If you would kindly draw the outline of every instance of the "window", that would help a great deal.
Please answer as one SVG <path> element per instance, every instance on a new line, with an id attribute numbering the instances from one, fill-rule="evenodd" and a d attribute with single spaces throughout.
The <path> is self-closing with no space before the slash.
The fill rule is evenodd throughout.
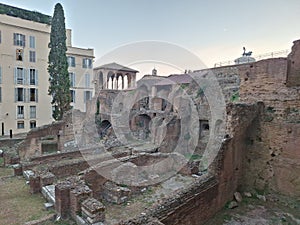
<path id="1" fill-rule="evenodd" d="M 29 91 L 29 101 L 34 102 L 38 102 L 38 90 L 34 88 L 30 88 Z"/>
<path id="2" fill-rule="evenodd" d="M 1 29 L 0 32 L 0 44 L 2 42 L 1 33 Z"/>
<path id="3" fill-rule="evenodd" d="M 84 58 L 82 63 L 82 67 L 85 68 L 92 68 L 92 59 L 88 58 Z"/>
<path id="4" fill-rule="evenodd" d="M 2 101 L 2 87 L 0 87 L 0 104 Z"/>
<path id="5" fill-rule="evenodd" d="M 24 121 L 18 121 L 17 124 L 17 129 L 24 129 L 25 128 L 24 123 Z"/>
<path id="6" fill-rule="evenodd" d="M 68 56 L 67 58 L 69 67 L 75 67 L 75 57 L 72 56 Z"/>
<path id="7" fill-rule="evenodd" d="M 30 48 L 35 48 L 35 37 L 34 36 L 30 36 Z"/>
<path id="8" fill-rule="evenodd" d="M 34 51 L 29 51 L 29 61 L 32 62 L 36 62 L 36 52 Z"/>
<path id="9" fill-rule="evenodd" d="M 90 91 L 84 91 L 84 102 L 86 102 L 92 99 L 92 92 Z"/>
<path id="10" fill-rule="evenodd" d="M 18 102 L 24 102 L 25 100 L 25 89 L 23 88 L 15 88 L 15 101 Z"/>
<path id="11" fill-rule="evenodd" d="M 17 119 L 24 119 L 24 106 L 17 106 Z"/>
<path id="12" fill-rule="evenodd" d="M 23 61 L 23 49 L 16 49 L 16 60 L 19 61 Z"/>
<path id="13" fill-rule="evenodd" d="M 71 100 L 72 103 L 75 103 L 75 90 L 70 90 Z"/>
<path id="14" fill-rule="evenodd" d="M 14 73 L 15 77 L 14 77 L 15 79 L 15 84 L 25 84 L 25 69 L 18 67 L 16 68 L 15 69 L 15 75 Z"/>
<path id="15" fill-rule="evenodd" d="M 35 119 L 36 117 L 36 106 L 30 106 L 30 119 Z"/>
<path id="16" fill-rule="evenodd" d="M 70 87 L 74 87 L 75 85 L 75 73 L 71 72 L 70 74 L 69 72 L 70 83 Z"/>
<path id="17" fill-rule="evenodd" d="M 85 74 L 85 87 L 88 88 L 90 87 L 90 74 Z"/>
<path id="18" fill-rule="evenodd" d="M 16 46 L 20 46 L 25 47 L 25 35 L 20 34 L 18 33 L 14 33 L 14 45 Z"/>
<path id="19" fill-rule="evenodd" d="M 30 121 L 30 129 L 36 128 L 36 121 Z"/>
<path id="20" fill-rule="evenodd" d="M 29 69 L 29 84 L 32 85 L 38 85 L 38 71 L 35 69 Z"/>

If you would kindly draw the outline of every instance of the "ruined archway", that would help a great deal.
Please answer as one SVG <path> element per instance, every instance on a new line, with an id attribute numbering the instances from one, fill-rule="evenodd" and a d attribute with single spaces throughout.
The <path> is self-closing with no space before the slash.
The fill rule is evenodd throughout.
<path id="1" fill-rule="evenodd" d="M 111 130 L 112 126 L 110 122 L 111 121 L 106 120 L 102 120 L 104 121 L 101 121 L 101 123 L 99 127 L 99 133 L 100 137 L 105 137 L 103 136 L 109 135 L 109 134 Z"/>

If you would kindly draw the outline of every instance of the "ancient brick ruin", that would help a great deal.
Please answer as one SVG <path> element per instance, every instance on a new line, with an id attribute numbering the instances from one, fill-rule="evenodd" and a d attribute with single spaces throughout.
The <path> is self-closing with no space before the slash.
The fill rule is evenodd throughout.
<path id="1" fill-rule="evenodd" d="M 274 58 L 251 63 L 196 71 L 188 75 L 171 75 L 167 80 L 158 76 L 146 76 L 137 83 L 137 88 L 130 90 L 101 90 L 90 104 L 86 114 L 76 111 L 66 115 L 63 121 L 31 131 L 24 140 L 17 145 L 15 157 L 4 156 L 7 164 L 21 163 L 15 170 L 16 176 L 25 172 L 32 193 L 42 192 L 54 206 L 59 218 L 71 217 L 80 224 L 156 224 L 176 225 L 187 224 L 202 224 L 210 218 L 226 204 L 237 190 L 248 190 L 255 189 L 281 193 L 293 197 L 300 197 L 300 138 L 300 40 L 294 42 L 292 51 L 287 58 Z M 208 168 L 204 168 L 202 162 L 204 151 L 209 144 L 209 136 L 212 131 L 212 110 L 202 88 L 190 77 L 197 76 L 204 78 L 211 73 L 215 75 L 225 100 L 224 136 L 220 137 L 220 150 Z M 173 187 L 169 180 L 164 180 L 159 184 L 149 185 L 152 178 L 145 173 L 145 185 L 138 186 L 126 184 L 132 179 L 137 179 L 142 166 L 157 165 L 167 158 L 171 158 L 173 163 L 159 169 L 157 176 L 161 176 L 178 163 L 184 161 L 189 153 L 189 149 L 194 147 L 195 151 L 188 158 L 185 163 L 172 178 L 174 182 L 183 186 L 167 193 L 161 187 Z M 124 205 L 124 211 L 130 210 L 130 205 L 136 203 L 134 199 L 150 198 L 152 196 L 159 196 L 144 208 L 139 209 L 128 217 L 117 220 L 112 214 L 115 205 Z M 182 96 L 183 92 L 189 94 L 197 111 L 198 119 L 195 125 L 186 110 L 192 110 L 192 105 Z M 197 127 L 197 141 L 193 143 L 186 130 L 182 127 L 182 123 Z M 172 152 L 177 145 L 181 145 L 182 155 Z M 129 119 L 125 121 L 119 116 L 125 112 Z M 175 83 L 180 86 L 181 91 L 171 86 Z M 132 174 L 126 172 L 129 167 Z M 132 99 L 135 104 L 130 106 Z M 123 142 L 129 139 L 134 141 Z M 118 183 L 114 180 L 123 181 Z"/>

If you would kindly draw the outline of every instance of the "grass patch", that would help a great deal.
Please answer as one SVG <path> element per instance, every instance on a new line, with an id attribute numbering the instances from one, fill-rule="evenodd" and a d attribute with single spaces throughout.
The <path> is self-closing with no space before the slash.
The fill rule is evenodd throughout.
<path id="1" fill-rule="evenodd" d="M 25 184 L 25 180 L 22 178 L 16 177 L 13 177 L 2 180 L 0 184 L 0 206 L 1 210 L 0 217 L 0 224 L 10 225 L 23 224 L 27 222 L 32 220 L 41 218 L 54 212 L 51 210 L 48 211 L 44 209 L 43 204 L 45 201 L 40 194 L 32 195 L 29 192 L 29 186 Z M 1 174 L 7 174 L 6 168 L 0 168 Z"/>
<path id="2" fill-rule="evenodd" d="M 223 221 L 225 222 L 226 221 L 230 221 L 232 217 L 232 216 L 228 214 L 224 214 L 223 217 Z"/>
<path id="3" fill-rule="evenodd" d="M 65 221 L 61 220 L 63 221 L 58 221 L 52 222 L 54 221 L 48 221 L 42 224 L 43 225 L 71 225 L 76 224 L 74 222 L 66 221 Z"/>
<path id="4" fill-rule="evenodd" d="M 3 177 L 5 177 L 13 175 L 13 169 L 11 168 L 0 168 L 0 178 Z M 0 184 L 0 191 L 1 189 L 1 182 Z"/>

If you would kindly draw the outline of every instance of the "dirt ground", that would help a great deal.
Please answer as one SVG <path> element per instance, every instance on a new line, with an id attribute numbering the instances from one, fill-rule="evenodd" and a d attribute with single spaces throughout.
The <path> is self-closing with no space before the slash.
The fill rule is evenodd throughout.
<path id="1" fill-rule="evenodd" d="M 300 199 L 293 199 L 278 195 L 266 195 L 266 201 L 259 199 L 254 195 L 252 198 L 243 197 L 243 201 L 242 201 L 237 208 L 229 209 L 227 206 L 205 225 L 300 225 Z"/>

